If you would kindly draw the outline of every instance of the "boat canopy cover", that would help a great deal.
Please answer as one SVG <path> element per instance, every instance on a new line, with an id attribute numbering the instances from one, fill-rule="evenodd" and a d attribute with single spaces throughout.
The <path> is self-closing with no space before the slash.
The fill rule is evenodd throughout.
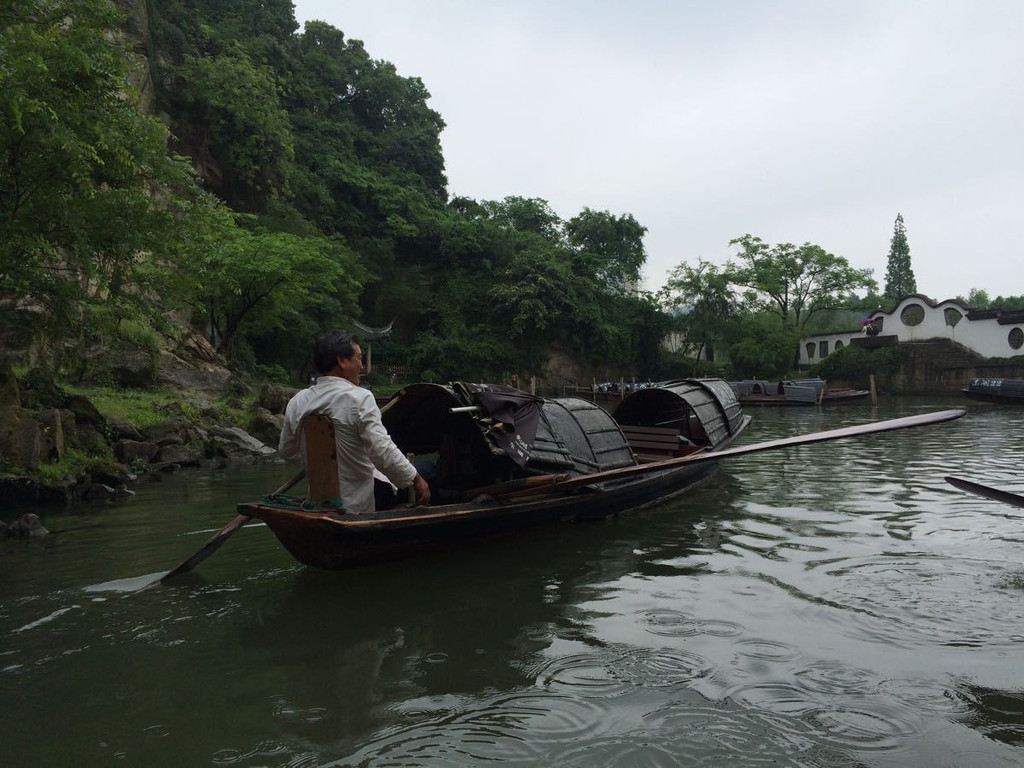
<path id="1" fill-rule="evenodd" d="M 404 451 L 422 454 L 439 452 L 444 436 L 457 432 L 463 440 L 472 432 L 458 427 L 474 423 L 480 436 L 477 447 L 487 447 L 491 453 L 503 453 L 520 466 L 524 466 L 529 458 L 529 447 L 535 439 L 541 412 L 542 399 L 523 391 L 505 386 L 456 382 L 450 385 L 414 384 L 404 388 L 382 408 L 382 420 L 393 440 Z M 480 409 L 472 413 L 451 413 L 452 408 L 472 407 Z"/>
<path id="2" fill-rule="evenodd" d="M 544 401 L 537 433 L 531 449 L 528 468 L 543 472 L 555 472 L 571 474 L 585 474 L 635 465 L 637 460 L 614 419 L 605 410 L 593 403 L 578 398 L 559 398 Z"/>
<path id="3" fill-rule="evenodd" d="M 457 442 L 459 451 L 504 456 L 531 472 L 581 474 L 634 465 L 636 460 L 617 424 L 605 410 L 588 401 L 572 398 L 546 400 L 510 387 L 456 382 L 450 385 L 414 384 L 406 387 L 382 408 L 384 426 L 401 450 L 418 454 L 447 453 Z M 477 405 L 481 410 L 469 413 L 451 413 L 451 409 Z"/>
<path id="4" fill-rule="evenodd" d="M 618 424 L 637 426 L 677 427 L 682 435 L 697 443 L 705 441 L 714 449 L 736 434 L 743 419 L 742 409 L 733 390 L 728 383 L 720 379 L 687 379 L 664 382 L 628 395 L 618 404 L 613 415 Z"/>

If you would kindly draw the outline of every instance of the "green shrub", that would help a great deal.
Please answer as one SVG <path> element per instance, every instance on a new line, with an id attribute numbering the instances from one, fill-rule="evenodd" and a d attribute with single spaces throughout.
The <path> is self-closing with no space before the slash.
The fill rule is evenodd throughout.
<path id="1" fill-rule="evenodd" d="M 283 366 L 276 364 L 254 364 L 253 373 L 256 378 L 263 381 L 284 386 L 292 386 L 293 383 L 289 373 Z"/>
<path id="2" fill-rule="evenodd" d="M 47 484 L 52 485 L 58 484 L 68 479 L 73 480 L 86 473 L 97 459 L 77 449 L 67 448 L 62 459 L 56 462 L 39 464 L 28 474 Z"/>
<path id="3" fill-rule="evenodd" d="M 122 318 L 116 329 L 116 335 L 122 339 L 148 352 L 154 356 L 159 355 L 161 340 L 161 335 L 148 324 L 135 318 Z"/>
<path id="4" fill-rule="evenodd" d="M 166 421 L 171 415 L 167 412 L 181 402 L 180 395 L 161 389 L 132 390 L 110 387 L 82 387 L 67 385 L 66 389 L 70 392 L 86 396 L 105 417 L 119 419 L 127 422 L 139 429 Z"/>
<path id="5" fill-rule="evenodd" d="M 870 374 L 891 373 L 899 364 L 899 354 L 895 348 L 869 349 L 853 346 L 846 346 L 838 350 L 810 370 L 823 378 L 846 378 Z"/>

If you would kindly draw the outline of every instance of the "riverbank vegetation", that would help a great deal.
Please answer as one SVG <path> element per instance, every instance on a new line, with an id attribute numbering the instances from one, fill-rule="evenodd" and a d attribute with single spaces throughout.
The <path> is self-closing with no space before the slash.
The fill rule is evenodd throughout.
<path id="1" fill-rule="evenodd" d="M 386 60 L 372 58 L 361 42 L 322 22 L 309 22 L 300 33 L 290 3 L 194 0 L 113 6 L 100 0 L 27 0 L 1 19 L 3 42 L 1 149 L 8 160 L 0 178 L 0 285 L 6 344 L 32 350 L 38 361 L 72 382 L 101 381 L 98 350 L 122 347 L 154 358 L 194 329 L 231 365 L 250 371 L 302 371 L 310 341 L 320 329 L 359 319 L 374 327 L 393 322 L 393 333 L 381 347 L 389 363 L 438 377 L 501 378 L 513 370 L 543 376 L 554 349 L 569 350 L 580 369 L 600 367 L 611 373 L 670 374 L 661 341 L 671 329 L 697 336 L 686 309 L 706 327 L 710 309 L 636 291 L 645 257 L 644 226 L 630 214 L 589 208 L 564 217 L 539 196 L 478 200 L 449 195 L 440 141 L 445 120 L 428 105 L 429 92 L 420 78 L 403 76 Z M 767 246 L 749 235 L 737 239 L 744 268 L 731 271 L 730 314 L 775 313 L 801 327 L 815 311 L 834 305 L 863 283 L 861 273 L 817 246 Z M 821 266 L 830 281 L 778 307 L 778 274 L 767 274 L 767 265 L 785 255 L 796 285 Z M 742 323 L 726 342 L 742 340 Z"/>

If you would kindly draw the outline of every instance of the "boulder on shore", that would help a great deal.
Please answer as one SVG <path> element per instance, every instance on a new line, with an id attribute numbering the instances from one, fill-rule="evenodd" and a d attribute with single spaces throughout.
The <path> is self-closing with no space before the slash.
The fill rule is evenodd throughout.
<path id="1" fill-rule="evenodd" d="M 299 389 L 268 384 L 262 387 L 259 393 L 258 400 L 258 405 L 272 414 L 284 414 L 288 401 L 299 391 Z"/>
<path id="2" fill-rule="evenodd" d="M 271 447 L 275 447 L 279 444 L 281 432 L 283 428 L 284 420 L 283 414 L 276 414 L 265 408 L 257 407 L 250 426 L 250 433 L 265 444 Z"/>
<path id="3" fill-rule="evenodd" d="M 48 534 L 49 532 L 42 524 L 39 517 L 33 513 L 26 513 L 9 525 L 6 530 L 7 536 L 15 538 L 37 538 Z"/>
<path id="4" fill-rule="evenodd" d="M 45 461 L 49 452 L 44 428 L 29 411 L 14 404 L 0 408 L 0 454 L 8 457 L 19 466 L 30 469 Z"/>

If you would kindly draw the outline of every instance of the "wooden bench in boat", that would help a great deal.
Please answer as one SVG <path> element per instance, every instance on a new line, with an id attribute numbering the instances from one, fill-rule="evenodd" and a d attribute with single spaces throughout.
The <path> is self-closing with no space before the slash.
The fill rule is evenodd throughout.
<path id="1" fill-rule="evenodd" d="M 680 430 L 676 428 L 626 425 L 620 425 L 621 430 L 639 462 L 652 461 L 657 461 L 689 454 L 696 451 L 698 447 L 681 437 Z"/>

